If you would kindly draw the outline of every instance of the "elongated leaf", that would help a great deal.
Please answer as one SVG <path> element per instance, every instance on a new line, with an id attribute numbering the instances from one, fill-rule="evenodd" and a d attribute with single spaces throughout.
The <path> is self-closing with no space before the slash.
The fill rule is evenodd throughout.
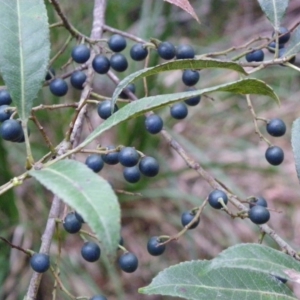
<path id="1" fill-rule="evenodd" d="M 272 24 L 275 30 L 278 30 L 280 26 L 281 21 L 284 15 L 289 4 L 289 0 L 258 0 L 259 3 L 263 11 Z"/>
<path id="2" fill-rule="evenodd" d="M 189 0 L 163 0 L 179 7 L 184 10 L 188 13 L 195 19 L 200 23 L 200 22 L 197 15 L 196 14 L 193 8 L 189 2 Z"/>
<path id="3" fill-rule="evenodd" d="M 279 99 L 270 86 L 260 80 L 254 79 L 243 79 L 230 83 L 194 91 L 185 92 L 173 94 L 168 94 L 148 97 L 142 98 L 137 101 L 131 102 L 116 112 L 93 131 L 77 148 L 82 148 L 88 144 L 98 136 L 121 122 L 140 115 L 151 110 L 161 107 L 199 95 L 206 93 L 219 91 L 230 92 L 238 94 L 257 94 L 271 97 L 279 103 Z"/>
<path id="4" fill-rule="evenodd" d="M 139 289 L 140 293 L 152 295 L 157 294 L 177 297 L 181 297 L 185 299 L 219 299 L 226 300 L 255 299 L 267 300 L 280 299 L 297 299 L 289 288 L 283 283 L 271 274 L 277 275 L 278 269 L 290 268 L 290 260 L 284 254 L 272 249 L 270 251 L 266 246 L 246 244 L 229 248 L 216 258 L 210 261 L 194 261 L 182 263 L 171 267 L 159 273 L 153 280 L 149 286 Z M 266 260 L 269 262 L 260 266 L 258 262 L 263 262 Z M 236 261 L 240 260 L 242 266 Z M 262 258 L 258 257 L 262 252 Z M 235 261 L 235 253 L 238 257 Z M 249 261 L 247 269 L 247 258 Z M 271 255 L 268 258 L 267 254 Z"/>
<path id="5" fill-rule="evenodd" d="M 286 51 L 285 56 L 290 56 L 295 55 L 300 52 L 300 26 L 298 26 L 293 32 L 291 35 L 291 37 L 288 46 L 286 47 Z"/>
<path id="6" fill-rule="evenodd" d="M 300 181 L 300 117 L 293 122 L 292 128 L 292 132 L 291 139 L 292 146 L 295 162 L 296 170 L 299 181 Z"/>
<path id="7" fill-rule="evenodd" d="M 14 103 L 17 107 L 19 116 L 23 121 L 27 121 L 30 112 L 34 101 L 45 77 L 50 51 L 49 32 L 47 19 L 46 8 L 43 0 L 0 0 L 0 72 L 11 95 Z"/>
<path id="8" fill-rule="evenodd" d="M 164 63 L 156 66 L 143 69 L 131 74 L 122 80 L 117 87 L 114 92 L 112 99 L 113 103 L 115 103 L 118 96 L 127 85 L 131 82 L 135 80 L 149 76 L 158 74 L 162 72 L 175 70 L 190 69 L 220 68 L 229 69 L 246 75 L 247 74 L 241 66 L 236 63 L 232 62 L 226 62 L 214 59 L 186 59 L 182 60 L 177 60 Z"/>
<path id="9" fill-rule="evenodd" d="M 120 235 L 120 207 L 116 196 L 109 183 L 96 174 L 84 164 L 73 160 L 64 160 L 39 170 L 32 170 L 28 173 L 35 178 L 48 189 L 77 211 L 90 226 L 100 240 L 103 247 L 107 255 L 113 256 L 116 251 Z"/>

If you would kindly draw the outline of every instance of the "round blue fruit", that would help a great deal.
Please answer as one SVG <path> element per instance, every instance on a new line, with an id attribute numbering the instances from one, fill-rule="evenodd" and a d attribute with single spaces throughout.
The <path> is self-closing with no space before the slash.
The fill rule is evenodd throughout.
<path id="1" fill-rule="evenodd" d="M 185 45 L 185 44 L 183 45 L 179 45 L 176 50 L 176 58 L 179 59 L 191 59 L 195 57 L 195 51 L 193 47 L 189 45 Z"/>
<path id="2" fill-rule="evenodd" d="M 147 116 L 145 120 L 145 126 L 147 131 L 152 134 L 156 134 L 160 132 L 163 128 L 163 121 L 159 115 L 153 114 L 148 116 Z"/>
<path id="3" fill-rule="evenodd" d="M 99 54 L 97 55 L 96 55 L 92 62 L 92 66 L 96 73 L 101 74 L 105 74 L 109 71 L 110 67 L 110 62 L 108 58 L 105 55 Z"/>
<path id="4" fill-rule="evenodd" d="M 270 213 L 267 208 L 263 206 L 255 205 L 249 210 L 248 215 L 250 220 L 254 223 L 260 225 L 264 224 L 268 222 L 270 218 Z"/>
<path id="5" fill-rule="evenodd" d="M 123 166 L 128 167 L 133 167 L 133 166 L 137 165 L 138 162 L 140 157 L 138 153 L 134 148 L 130 147 L 124 147 L 120 150 L 119 155 L 119 161 Z"/>
<path id="6" fill-rule="evenodd" d="M 84 87 L 83 86 L 85 82 L 87 77 L 85 73 L 81 71 L 75 71 L 71 76 L 70 81 L 72 86 L 77 89 L 82 90 L 83 90 Z"/>
<path id="7" fill-rule="evenodd" d="M 138 167 L 136 166 L 132 166 L 134 167 L 125 167 L 123 171 L 123 176 L 126 181 L 130 183 L 136 183 L 140 180 L 141 176 L 141 174 Z"/>
<path id="8" fill-rule="evenodd" d="M 72 51 L 72 53 L 71 55 L 74 61 L 81 64 L 86 63 L 90 57 L 90 50 L 85 44 L 81 44 L 76 46 L 75 46 Z"/>
<path id="9" fill-rule="evenodd" d="M 0 129 L 0 135 L 4 140 L 11 141 L 17 141 L 22 137 L 23 133 L 21 122 L 18 121 L 14 119 L 8 119 L 1 124 Z"/>
<path id="10" fill-rule="evenodd" d="M 158 55 L 162 58 L 166 60 L 169 60 L 174 58 L 176 54 L 176 49 L 174 45 L 172 43 L 168 42 L 162 42 L 158 45 L 157 49 Z"/>
<path id="11" fill-rule="evenodd" d="M 273 118 L 275 119 L 271 119 L 267 124 L 266 129 L 268 133 L 272 136 L 277 137 L 283 136 L 285 134 L 286 130 L 286 126 L 283 120 L 282 120 L 278 118 Z"/>
<path id="12" fill-rule="evenodd" d="M 290 38 L 291 35 L 289 31 L 286 27 L 283 27 L 281 26 L 278 31 L 279 39 L 279 44 L 284 44 L 288 42 Z M 273 32 L 272 37 L 274 37 L 275 33 L 276 32 Z"/>
<path id="13" fill-rule="evenodd" d="M 10 111 L 11 107 L 7 105 L 1 105 L 0 108 L 0 122 L 3 122 L 9 119 L 12 114 L 12 110 L 11 109 Z"/>
<path id="14" fill-rule="evenodd" d="M 85 164 L 92 170 L 96 173 L 97 173 L 102 170 L 103 166 L 104 168 L 104 163 L 102 158 L 101 155 L 97 154 L 90 154 L 86 159 Z"/>
<path id="15" fill-rule="evenodd" d="M 185 100 L 184 101 L 187 105 L 191 106 L 195 106 L 199 104 L 201 100 L 201 96 L 199 95 L 200 96 L 195 96 Z"/>
<path id="16" fill-rule="evenodd" d="M 261 206 L 266 207 L 268 206 L 267 201 L 261 196 L 257 197 L 255 199 L 251 199 L 250 204 L 249 202 L 249 207 L 252 208 L 253 206 L 257 206 L 257 205 Z"/>
<path id="17" fill-rule="evenodd" d="M 159 245 L 160 243 L 159 238 L 156 236 L 152 236 L 148 241 L 147 246 L 147 250 L 150 255 L 154 256 L 158 256 L 164 253 L 166 246 L 164 245 Z"/>
<path id="18" fill-rule="evenodd" d="M 75 216 L 79 222 L 84 223 L 85 223 L 84 219 L 83 218 L 79 213 L 75 211 Z"/>
<path id="19" fill-rule="evenodd" d="M 216 209 L 221 209 L 223 207 L 221 203 L 220 204 L 219 199 L 223 199 L 224 204 L 226 205 L 228 202 L 228 198 L 225 192 L 224 192 L 220 190 L 216 189 L 209 194 L 208 201 L 211 206 Z"/>
<path id="20" fill-rule="evenodd" d="M 117 54 L 113 54 L 110 59 L 110 65 L 112 68 L 113 69 L 118 72 L 124 72 L 128 67 L 128 62 L 126 58 L 123 54 L 119 53 L 115 53 Z"/>
<path id="21" fill-rule="evenodd" d="M 108 41 L 108 46 L 111 50 L 115 52 L 119 52 L 123 51 L 126 47 L 127 43 L 125 38 L 122 36 L 118 34 L 115 34 L 111 36 Z"/>
<path id="22" fill-rule="evenodd" d="M 188 109 L 186 104 L 184 103 L 176 103 L 171 107 L 170 112 L 171 116 L 176 119 L 184 119 L 188 114 Z"/>
<path id="23" fill-rule="evenodd" d="M 187 86 L 193 86 L 198 83 L 198 82 L 200 78 L 200 73 L 198 71 L 187 69 L 188 70 L 184 70 L 182 74 L 182 79 L 183 83 Z"/>
<path id="24" fill-rule="evenodd" d="M 274 53 L 275 53 L 276 46 L 276 42 L 275 41 L 271 42 L 268 46 L 268 48 L 269 52 Z M 278 49 L 280 49 L 284 48 L 284 44 L 279 44 Z"/>
<path id="25" fill-rule="evenodd" d="M 147 56 L 148 54 L 148 50 L 144 45 L 139 43 L 140 44 L 137 44 L 133 45 L 130 51 L 130 55 L 132 59 L 136 61 L 140 61 L 144 60 Z"/>
<path id="26" fill-rule="evenodd" d="M 73 213 L 68 213 L 65 217 L 63 221 L 63 226 L 65 230 L 69 233 L 74 234 L 80 231 L 80 230 L 82 226 L 82 222 L 78 220 L 78 219 L 75 214 L 75 213 L 71 212 Z"/>
<path id="27" fill-rule="evenodd" d="M 84 259 L 89 262 L 94 262 L 98 260 L 100 258 L 101 252 L 100 248 L 96 243 L 92 242 L 85 242 L 81 249 L 81 254 Z"/>
<path id="28" fill-rule="evenodd" d="M 282 149 L 280 147 L 276 146 L 271 146 L 266 150 L 265 155 L 266 160 L 270 163 L 270 164 L 275 166 L 279 165 L 283 162 L 284 158 L 284 153 Z"/>
<path id="29" fill-rule="evenodd" d="M 144 156 L 146 157 L 142 157 L 139 163 L 139 169 L 142 174 L 148 177 L 155 177 L 159 172 L 159 165 L 158 161 L 154 158 L 149 156 Z"/>
<path id="30" fill-rule="evenodd" d="M 31 268 L 36 272 L 39 273 L 43 273 L 45 272 L 49 269 L 50 265 L 50 260 L 49 255 L 42 253 L 35 253 L 31 256 L 30 261 Z"/>
<path id="31" fill-rule="evenodd" d="M 126 252 L 119 257 L 118 262 L 119 265 L 121 269 L 122 270 L 127 273 L 133 273 L 138 267 L 138 260 L 135 254 L 134 254 L 130 252 Z"/>
<path id="32" fill-rule="evenodd" d="M 62 79 L 61 78 L 57 78 L 51 81 L 49 86 L 50 90 L 53 95 L 61 97 L 62 96 L 66 95 L 68 91 L 68 86 L 66 82 Z"/>
<path id="33" fill-rule="evenodd" d="M 112 114 L 112 102 L 109 100 L 105 100 L 98 105 L 97 110 L 99 117 L 105 120 L 111 116 Z M 115 104 L 114 108 L 113 113 L 117 111 L 118 111 L 118 106 Z"/>
<path id="34" fill-rule="evenodd" d="M 126 89 L 134 94 L 136 90 L 135 85 L 136 84 L 131 83 L 127 85 Z M 128 99 L 129 98 L 125 92 L 125 90 L 123 90 L 120 95 L 119 97 L 124 99 Z"/>
<path id="35" fill-rule="evenodd" d="M 181 223 L 183 227 L 187 226 L 193 219 L 195 216 L 195 214 L 190 211 L 185 211 L 187 212 L 183 212 L 181 216 Z M 189 226 L 189 229 L 193 229 L 197 227 L 200 221 L 200 217 L 190 228 Z"/>
<path id="36" fill-rule="evenodd" d="M 264 58 L 264 54 L 263 50 L 259 49 L 260 50 L 255 50 L 251 52 L 246 54 L 246 58 L 247 62 L 259 62 L 263 61 Z"/>
<path id="37" fill-rule="evenodd" d="M 54 77 L 56 73 L 54 68 L 52 67 L 50 67 L 49 70 L 48 70 L 46 75 L 45 78 L 46 81 L 50 80 Z"/>
<path id="38" fill-rule="evenodd" d="M 102 154 L 102 158 L 105 163 L 109 165 L 114 165 L 119 163 L 119 154 L 116 150 L 115 152 L 108 153 L 106 154 Z M 111 145 L 106 148 L 108 150 L 114 150 L 115 148 L 115 146 Z"/>
<path id="39" fill-rule="evenodd" d="M 0 90 L 0 105 L 10 105 L 12 103 L 12 99 L 8 91 L 6 90 Z"/>

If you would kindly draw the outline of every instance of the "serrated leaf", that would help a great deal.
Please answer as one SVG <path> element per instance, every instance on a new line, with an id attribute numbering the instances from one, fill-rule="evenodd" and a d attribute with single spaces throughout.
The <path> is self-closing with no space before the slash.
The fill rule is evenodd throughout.
<path id="1" fill-rule="evenodd" d="M 192 70 L 211 68 L 220 68 L 232 70 L 246 75 L 247 74 L 243 68 L 238 64 L 234 62 L 227 62 L 219 60 L 213 59 L 185 59 L 183 60 L 176 60 L 164 63 L 156 66 L 143 69 L 131 74 L 125 78 L 119 83 L 114 92 L 112 98 L 113 103 L 115 103 L 118 96 L 129 83 L 138 79 L 158 74 L 162 72 L 175 70 L 194 69 Z"/>
<path id="2" fill-rule="evenodd" d="M 199 24 L 200 22 L 197 15 L 196 14 L 193 8 L 189 2 L 188 0 L 163 0 L 179 7 L 184 10 L 188 13 L 195 19 L 196 19 Z"/>
<path id="3" fill-rule="evenodd" d="M 285 56 L 291 56 L 295 55 L 300 52 L 300 26 L 298 26 L 292 33 L 290 38 L 289 43 L 286 48 Z"/>
<path id="4" fill-rule="evenodd" d="M 283 17 L 289 4 L 289 0 L 258 0 L 259 4 L 260 4 L 261 8 L 269 20 L 272 24 L 275 30 L 278 30 L 279 28 Z"/>
<path id="5" fill-rule="evenodd" d="M 116 196 L 109 183 L 95 173 L 84 164 L 73 160 L 62 160 L 40 170 L 30 170 L 29 174 L 60 198 L 66 203 L 77 211 L 89 225 L 101 242 L 102 247 L 107 255 L 113 256 L 116 252 L 120 234 L 120 207 Z"/>
<path id="6" fill-rule="evenodd" d="M 300 117 L 293 122 L 292 129 L 291 140 L 292 146 L 295 162 L 296 170 L 299 181 L 300 181 Z"/>
<path id="7" fill-rule="evenodd" d="M 43 0 L 0 0 L 0 72 L 10 93 L 14 103 L 17 107 L 19 116 L 25 123 L 28 119 L 34 100 L 43 83 L 45 76 L 50 52 L 49 31 L 47 14 L 45 5 Z"/>
<path id="8" fill-rule="evenodd" d="M 149 286 L 139 289 L 140 293 L 151 295 L 155 294 L 172 296 L 187 299 L 219 299 L 226 300 L 255 299 L 265 300 L 282 299 L 297 299 L 289 288 L 279 280 L 270 275 L 274 269 L 265 269 L 267 265 L 262 265 L 260 269 L 258 263 L 256 268 L 252 268 L 253 264 L 253 256 L 257 258 L 259 254 L 259 249 L 266 251 L 264 246 L 258 245 L 258 248 L 251 248 L 253 245 L 243 245 L 230 248 L 222 253 L 219 257 L 210 261 L 197 261 L 185 262 L 171 267 L 161 272 L 154 278 Z M 252 260 L 249 264 L 249 268 L 243 267 L 241 268 L 238 263 L 230 266 L 229 259 L 234 257 L 234 252 L 241 258 L 243 251 L 247 258 Z M 276 252 L 274 259 L 268 257 L 268 261 L 278 259 Z M 250 247 L 247 252 L 243 247 Z M 243 265 L 246 266 L 246 261 L 242 261 Z M 274 254 L 271 250 L 270 254 Z"/>
<path id="9" fill-rule="evenodd" d="M 148 111 L 193 97 L 207 93 L 219 91 L 236 93 L 237 94 L 256 94 L 269 96 L 279 103 L 279 100 L 273 89 L 261 80 L 254 79 L 248 78 L 250 79 L 243 79 L 233 82 L 199 90 L 192 91 L 173 94 L 169 94 L 147 97 L 135 101 L 128 104 L 116 112 L 93 131 L 77 148 L 82 148 L 88 144 L 101 134 L 116 125 L 131 118 L 141 115 Z"/>

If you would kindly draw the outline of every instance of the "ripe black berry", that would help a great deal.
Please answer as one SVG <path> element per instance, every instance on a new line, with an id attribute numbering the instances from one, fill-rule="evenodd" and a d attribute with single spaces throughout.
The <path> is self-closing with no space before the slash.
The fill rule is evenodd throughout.
<path id="1" fill-rule="evenodd" d="M 70 81 L 72 86 L 77 89 L 82 90 L 83 90 L 83 85 L 85 82 L 87 77 L 85 73 L 81 71 L 75 71 L 71 76 Z"/>
<path id="2" fill-rule="evenodd" d="M 195 214 L 190 211 L 185 211 L 187 212 L 183 212 L 181 216 L 181 223 L 183 227 L 184 227 L 190 223 L 193 219 L 195 216 Z M 190 228 L 189 226 L 189 229 L 193 229 L 197 227 L 200 221 L 200 217 Z"/>
<path id="3" fill-rule="evenodd" d="M 183 83 L 187 86 L 194 86 L 199 81 L 200 77 L 200 75 L 198 71 L 196 71 L 188 69 L 183 71 L 182 78 Z"/>
<path id="4" fill-rule="evenodd" d="M 75 211 L 75 216 L 79 222 L 84 223 L 85 223 L 84 219 L 83 218 L 79 213 Z"/>
<path id="5" fill-rule="evenodd" d="M 131 167 L 135 166 L 138 162 L 140 157 L 138 153 L 134 148 L 130 147 L 124 147 L 120 150 L 119 155 L 119 161 L 123 166 L 127 167 Z"/>
<path id="6" fill-rule="evenodd" d="M 286 126 L 282 119 L 276 118 L 272 119 L 267 123 L 266 129 L 268 133 L 272 136 L 277 137 L 283 136 L 284 135 L 286 131 Z"/>
<path id="7" fill-rule="evenodd" d="M 160 132 L 162 130 L 163 126 L 163 121 L 160 116 L 156 115 L 157 114 L 154 114 L 147 116 L 145 120 L 145 126 L 147 131 L 152 134 L 156 134 Z"/>
<path id="8" fill-rule="evenodd" d="M 8 119 L 1 124 L 0 129 L 0 135 L 4 140 L 11 141 L 17 141 L 22 137 L 23 133 L 23 131 L 22 126 L 20 122 L 14 119 Z"/>
<path id="9" fill-rule="evenodd" d="M 102 158 L 101 155 L 95 154 L 90 154 L 86 159 L 85 164 L 96 173 L 97 173 L 102 170 L 103 166 L 104 168 L 104 163 Z"/>
<path id="10" fill-rule="evenodd" d="M 148 49 L 142 44 L 137 44 L 133 45 L 130 51 L 130 55 L 133 60 L 137 61 L 141 61 L 145 59 L 147 57 L 148 53 Z"/>
<path id="11" fill-rule="evenodd" d="M 50 67 L 45 77 L 46 82 L 47 81 L 51 79 L 55 76 L 56 73 L 53 67 Z"/>
<path id="12" fill-rule="evenodd" d="M 138 260 L 135 254 L 134 254 L 130 252 L 126 252 L 119 257 L 118 263 L 120 267 L 124 272 L 131 273 L 135 271 L 137 269 L 138 265 Z"/>
<path id="13" fill-rule="evenodd" d="M 87 62 L 90 57 L 90 50 L 86 45 L 82 44 L 75 46 L 72 51 L 72 53 L 71 55 L 74 61 L 78 63 L 82 64 L 86 62 Z"/>
<path id="14" fill-rule="evenodd" d="M 164 253 L 166 246 L 164 245 L 160 245 L 159 246 L 160 242 L 157 236 L 153 236 L 155 237 L 151 237 L 148 241 L 147 246 L 148 253 L 153 256 L 158 256 Z"/>
<path id="15" fill-rule="evenodd" d="M 118 72 L 122 72 L 126 70 L 128 67 L 128 62 L 126 58 L 123 54 L 117 53 L 118 54 L 113 54 L 110 59 L 110 64 L 113 69 Z"/>
<path id="16" fill-rule="evenodd" d="M 257 205 L 255 206 L 254 206 L 249 210 L 248 215 L 251 221 L 254 223 L 259 225 L 264 224 L 269 221 L 270 217 L 270 213 L 267 209 L 266 207 Z"/>
<path id="17" fill-rule="evenodd" d="M 139 181 L 141 177 L 141 174 L 138 167 L 136 166 L 132 166 L 134 167 L 125 167 L 123 171 L 123 175 L 126 181 L 130 183 L 135 183 Z"/>
<path id="18" fill-rule="evenodd" d="M 195 96 L 191 98 L 184 100 L 185 103 L 190 106 L 196 106 L 201 100 L 201 96 L 199 95 L 200 96 Z M 193 91 L 197 89 L 194 88 L 190 88 L 189 91 Z"/>
<path id="19" fill-rule="evenodd" d="M 6 105 L 1 105 L 0 108 L 0 122 L 3 122 L 9 119 L 12 114 L 12 110 L 9 110 L 10 106 Z"/>
<path id="20" fill-rule="evenodd" d="M 228 199 L 227 195 L 223 191 L 216 189 L 209 194 L 208 201 L 211 206 L 216 209 L 221 209 L 223 207 L 219 201 L 220 198 L 222 198 L 225 205 L 228 203 Z"/>
<path id="21" fill-rule="evenodd" d="M 266 207 L 268 206 L 267 201 L 261 196 L 257 197 L 255 199 L 251 199 L 250 204 L 249 202 L 249 207 L 252 208 L 253 206 L 257 206 L 257 205 L 261 206 Z"/>
<path id="22" fill-rule="evenodd" d="M 98 114 L 100 117 L 101 118 L 105 120 L 105 119 L 109 118 L 112 114 L 112 102 L 109 100 L 105 100 L 98 105 L 97 110 Z M 117 111 L 118 110 L 118 106 L 115 104 L 114 108 L 113 113 Z"/>
<path id="23" fill-rule="evenodd" d="M 79 221 L 75 215 L 76 214 L 72 212 L 67 214 L 63 221 L 63 226 L 65 230 L 69 233 L 73 234 L 79 232 L 81 228 L 82 224 L 83 223 Z"/>
<path id="24" fill-rule="evenodd" d="M 92 66 L 95 71 L 96 72 L 100 74 L 105 74 L 109 71 L 110 67 L 110 63 L 109 59 L 106 56 L 99 54 L 97 55 L 96 55 L 92 62 Z"/>
<path id="25" fill-rule="evenodd" d="M 108 46 L 112 51 L 116 52 L 120 52 L 126 48 L 127 42 L 126 44 L 126 39 L 122 36 L 118 34 L 113 34 L 108 41 Z"/>
<path id="26" fill-rule="evenodd" d="M 190 59 L 194 58 L 195 54 L 195 52 L 192 46 L 188 45 L 181 45 L 177 47 L 176 52 L 176 58 L 179 59 Z"/>
<path id="27" fill-rule="evenodd" d="M 162 58 L 166 60 L 169 60 L 174 58 L 176 54 L 176 49 L 174 45 L 172 43 L 168 42 L 162 42 L 158 45 L 157 52 L 158 50 L 158 55 Z"/>
<path id="28" fill-rule="evenodd" d="M 39 273 L 43 273 L 45 272 L 49 269 L 50 265 L 50 260 L 49 255 L 42 253 L 35 253 L 31 256 L 30 261 L 31 268 L 36 272 Z"/>
<path id="29" fill-rule="evenodd" d="M 275 42 L 271 42 L 268 46 L 268 48 L 269 52 L 274 53 L 275 53 L 276 46 L 276 42 L 274 41 Z M 284 44 L 279 44 L 278 50 L 279 49 L 280 49 L 284 48 Z"/>
<path id="30" fill-rule="evenodd" d="M 266 160 L 270 163 L 270 164 L 275 166 L 279 165 L 283 162 L 284 158 L 284 153 L 282 149 L 280 147 L 276 146 L 271 146 L 266 150 L 265 155 Z"/>
<path id="31" fill-rule="evenodd" d="M 154 177 L 158 174 L 159 170 L 159 166 L 158 162 L 155 158 L 148 156 L 144 156 L 146 157 L 142 157 L 139 163 L 139 169 L 142 174 L 148 177 Z"/>
<path id="32" fill-rule="evenodd" d="M 119 154 L 116 150 L 116 152 L 106 153 L 108 154 L 102 154 L 102 158 L 105 163 L 110 165 L 114 165 L 119 163 Z M 106 148 L 107 150 L 111 150 L 115 149 L 115 146 L 111 145 Z"/>
<path id="33" fill-rule="evenodd" d="M 92 300 L 107 300 L 107 298 L 105 296 L 101 295 L 96 295 L 91 298 L 89 299 Z"/>
<path id="34" fill-rule="evenodd" d="M 68 86 L 66 82 L 62 79 L 61 78 L 57 78 L 51 81 L 49 86 L 50 90 L 55 96 L 59 96 L 60 97 L 66 95 L 68 91 Z"/>
<path id="35" fill-rule="evenodd" d="M 125 88 L 134 94 L 136 90 L 135 85 L 136 84 L 131 83 Z M 129 98 L 125 92 L 125 90 L 123 90 L 120 95 L 120 98 L 127 99 Z"/>
<path id="36" fill-rule="evenodd" d="M 13 102 L 12 101 L 11 97 L 8 91 L 6 90 L 0 90 L 0 105 L 9 105 Z"/>
<path id="37" fill-rule="evenodd" d="M 84 259 L 89 262 L 94 262 L 98 260 L 100 258 L 101 252 L 100 248 L 96 243 L 92 242 L 85 242 L 81 249 L 81 254 Z"/>
<path id="38" fill-rule="evenodd" d="M 278 31 L 279 39 L 279 44 L 285 44 L 289 40 L 291 35 L 288 29 L 284 27 L 280 27 Z M 276 32 L 273 32 L 272 37 L 274 37 L 275 33 Z"/>
<path id="39" fill-rule="evenodd" d="M 251 52 L 246 54 L 246 58 L 247 62 L 259 62 L 263 61 L 264 58 L 264 54 L 263 50 L 259 49 L 260 50 L 255 50 Z"/>
<path id="40" fill-rule="evenodd" d="M 188 114 L 188 109 L 185 103 L 177 103 L 173 105 L 170 110 L 171 116 L 176 119 L 184 119 Z"/>

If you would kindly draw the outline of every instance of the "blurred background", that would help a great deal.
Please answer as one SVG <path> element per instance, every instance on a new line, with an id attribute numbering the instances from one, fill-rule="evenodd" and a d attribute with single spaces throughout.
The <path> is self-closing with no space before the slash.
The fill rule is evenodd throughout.
<path id="1" fill-rule="evenodd" d="M 165 253 L 159 257 L 151 257 L 146 250 L 147 239 L 154 235 L 174 235 L 182 229 L 180 219 L 181 213 L 201 205 L 211 188 L 196 172 L 188 168 L 180 156 L 170 148 L 161 136 L 150 135 L 144 128 L 144 116 L 122 124 L 100 137 L 94 144 L 133 146 L 148 155 L 156 157 L 160 163 L 161 170 L 158 177 L 143 179 L 137 184 L 125 183 L 120 166 L 106 166 L 99 174 L 110 181 L 115 189 L 129 191 L 134 195 L 118 194 L 122 212 L 122 235 L 127 249 L 135 253 L 139 259 L 139 269 L 131 275 L 120 271 L 116 263 L 107 261 L 103 256 L 98 263 L 86 263 L 80 255 L 82 241 L 78 235 L 70 235 L 61 230 L 60 235 L 62 250 L 60 264 L 61 280 L 72 294 L 86 296 L 102 293 L 109 299 L 134 299 L 149 300 L 172 299 L 167 297 L 139 295 L 138 288 L 149 284 L 155 275 L 166 267 L 188 260 L 213 258 L 224 249 L 234 244 L 258 242 L 259 228 L 247 220 L 233 220 L 225 213 L 205 207 L 198 228 L 189 231 L 176 242 L 169 244 Z M 293 247 L 299 250 L 300 242 L 300 191 L 290 141 L 292 121 L 299 117 L 299 87 L 300 73 L 286 67 L 274 66 L 256 73 L 252 76 L 263 80 L 272 86 L 281 99 L 281 107 L 268 97 L 252 96 L 253 105 L 258 116 L 264 118 L 282 118 L 287 126 L 287 133 L 281 139 L 267 136 L 264 123 L 259 123 L 262 133 L 285 151 L 285 159 L 281 166 L 275 167 L 269 165 L 263 157 L 267 146 L 255 133 L 252 117 L 244 97 L 226 93 L 216 93 L 202 98 L 201 104 L 190 108 L 186 120 L 178 121 L 170 118 L 169 107 L 156 111 L 164 121 L 167 130 L 202 167 L 242 198 L 261 195 L 267 199 L 270 208 L 274 208 L 269 225 Z M 164 1 L 145 0 L 137 1 L 108 0 L 106 24 L 148 40 L 153 38 L 178 44 L 191 44 L 199 55 L 241 45 L 258 36 L 271 37 L 272 27 L 255 1 L 212 0 L 190 1 L 201 21 L 200 25 L 187 13 Z M 0 235 L 16 245 L 38 251 L 53 195 L 33 180 L 27 180 L 24 184 L 0 197 Z M 0 299 L 15 300 L 23 299 L 32 273 L 26 255 L 0 242 Z M 0 141 L 0 185 L 24 171 L 25 153 L 24 146 Z M 38 112 L 37 116 L 55 146 L 62 140 L 73 114 L 72 107 L 59 110 Z M 84 34 L 90 35 L 92 20 L 93 1 L 59 1 L 64 11 L 73 25 Z M 181 71 L 174 71 L 147 78 L 149 95 L 156 95 L 184 91 L 185 87 L 181 81 Z M 238 73 L 219 70 L 203 70 L 197 88 L 204 88 L 239 79 Z M 45 86 L 40 93 L 36 103 L 51 104 L 78 102 L 80 92 L 70 87 L 68 94 L 62 98 L 54 97 Z M 35 159 L 41 158 L 47 151 L 40 132 L 30 123 L 32 145 Z M 110 97 L 115 86 L 105 75 L 96 75 L 93 86 L 95 92 Z M 51 29 L 52 57 L 62 47 L 69 35 L 63 27 Z M 290 28 L 299 21 L 300 1 L 292 0 L 282 25 Z M 52 299 L 53 277 L 48 271 L 43 277 L 38 300 Z M 123 53 L 128 57 L 129 67 L 126 72 L 117 74 L 120 79 L 144 67 L 144 62 L 131 61 L 128 50 L 135 42 L 127 40 L 128 46 Z M 72 47 L 77 44 L 74 39 L 53 66 L 58 76 L 67 71 L 59 69 L 69 60 Z M 96 112 L 96 106 L 91 105 L 87 111 L 92 127 L 96 127 L 102 122 Z M 47 3 L 50 24 L 60 21 L 51 6 Z M 58 235 L 56 235 L 51 248 L 51 254 L 53 261 L 58 251 Z M 149 66 L 161 63 L 156 51 L 151 52 Z M 141 98 L 144 94 L 143 81 L 136 81 L 137 96 Z M 265 237 L 264 244 L 277 248 L 277 246 L 269 237 Z M 82 139 L 89 133 L 90 128 L 85 126 Z M 68 299 L 63 293 L 59 293 L 56 299 Z M 68 72 L 78 66 L 73 63 L 68 66 Z M 85 161 L 85 156 L 77 155 L 78 160 Z M 265 57 L 272 57 L 265 49 Z M 105 38 L 109 38 L 110 32 L 105 32 Z M 239 53 L 235 51 L 229 58 Z"/>

